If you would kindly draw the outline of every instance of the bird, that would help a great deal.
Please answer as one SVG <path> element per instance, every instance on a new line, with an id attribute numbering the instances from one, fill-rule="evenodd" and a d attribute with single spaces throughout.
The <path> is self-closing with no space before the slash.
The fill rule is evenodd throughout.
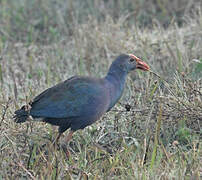
<path id="1" fill-rule="evenodd" d="M 147 64 L 139 58 L 132 54 L 121 54 L 115 58 L 110 67 L 106 76 L 102 78 L 98 78 L 85 76 L 74 76 L 64 81 L 59 83 L 52 87 L 47 89 L 37 96 L 30 102 L 14 112 L 14 121 L 17 123 L 21 123 L 25 122 L 29 119 L 32 119 L 34 121 L 40 121 L 48 123 L 52 125 L 58 126 L 58 133 L 55 142 L 58 142 L 62 134 L 68 129 L 70 129 L 65 141 L 68 142 L 70 141 L 72 137 L 74 132 L 80 129 L 83 129 L 88 126 L 100 119 L 103 114 L 111 110 L 114 105 L 118 102 L 121 97 L 123 93 L 124 87 L 128 73 L 136 69 L 139 69 L 145 71 L 149 71 L 150 69 L 149 65 Z"/>

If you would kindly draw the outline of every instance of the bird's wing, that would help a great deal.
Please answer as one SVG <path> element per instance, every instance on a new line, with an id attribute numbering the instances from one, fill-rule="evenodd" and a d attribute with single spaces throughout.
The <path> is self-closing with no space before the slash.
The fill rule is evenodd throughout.
<path id="1" fill-rule="evenodd" d="M 55 89 L 57 89 L 58 85 L 59 87 L 61 83 L 60 82 L 59 84 L 56 85 L 52 87 L 47 89 L 37 96 L 35 97 L 31 103 L 31 105 L 32 105 L 38 101 L 39 100 L 46 96 L 48 96 L 46 95 Z M 78 78 L 78 76 L 73 76 L 71 77 L 65 81 L 63 82 L 62 83 L 69 82 L 70 82 L 74 79 Z"/>
<path id="2" fill-rule="evenodd" d="M 36 97 L 32 103 L 31 106 L 30 114 L 34 117 L 40 117 L 61 118 L 76 117 L 81 116 L 83 115 L 85 107 L 89 106 L 89 102 L 94 103 L 92 98 L 93 98 L 92 94 L 96 95 L 100 93 L 100 89 L 87 79 L 85 79 L 78 77 L 73 77 L 53 87 L 46 90 Z"/>

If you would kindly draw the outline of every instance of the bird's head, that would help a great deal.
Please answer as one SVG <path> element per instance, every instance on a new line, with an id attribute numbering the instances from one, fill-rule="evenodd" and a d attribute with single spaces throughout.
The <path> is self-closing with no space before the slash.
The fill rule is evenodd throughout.
<path id="1" fill-rule="evenodd" d="M 130 60 L 130 65 L 131 63 L 133 67 L 132 70 L 136 69 L 140 69 L 144 71 L 149 71 L 150 69 L 150 67 L 143 61 L 139 58 L 132 54 L 127 55 L 130 57 L 129 62 Z"/>
<path id="2" fill-rule="evenodd" d="M 116 70 L 122 71 L 127 73 L 131 71 L 136 69 L 140 69 L 144 71 L 149 71 L 150 67 L 143 61 L 139 58 L 132 54 L 123 54 L 119 56 L 114 60 L 114 61 L 111 66 L 111 67 L 113 70 L 118 69 Z"/>

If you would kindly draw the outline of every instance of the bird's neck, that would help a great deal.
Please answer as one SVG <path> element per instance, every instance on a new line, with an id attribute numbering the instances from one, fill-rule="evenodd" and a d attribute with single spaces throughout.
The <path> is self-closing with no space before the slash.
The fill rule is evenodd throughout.
<path id="1" fill-rule="evenodd" d="M 109 106 L 108 111 L 113 107 L 120 98 L 123 92 L 124 87 L 127 75 L 127 73 L 122 71 L 118 71 L 117 69 L 113 71 L 113 69 L 111 70 L 110 68 L 110 70 L 105 78 L 106 82 L 107 81 L 110 97 L 111 101 Z"/>

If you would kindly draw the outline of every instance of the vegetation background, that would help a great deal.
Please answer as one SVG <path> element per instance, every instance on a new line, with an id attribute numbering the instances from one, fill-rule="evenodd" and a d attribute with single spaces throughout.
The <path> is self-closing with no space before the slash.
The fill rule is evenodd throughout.
<path id="1" fill-rule="evenodd" d="M 200 179 L 202 175 L 202 82 L 202 4 L 201 0 L 72 0 L 0 0 L 0 154 L 0 179 L 154 179 Z M 105 75 L 112 60 L 121 53 L 133 53 L 140 57 L 148 63 L 153 71 L 159 74 L 160 78 L 151 73 L 137 71 L 129 75 L 123 97 L 113 110 L 105 115 L 100 121 L 82 131 L 77 131 L 69 145 L 71 155 L 68 160 L 62 150 L 54 150 L 51 146 L 57 131 L 48 124 L 28 122 L 23 124 L 14 124 L 12 117 L 14 111 L 45 89 L 76 74 L 101 77 Z"/>

